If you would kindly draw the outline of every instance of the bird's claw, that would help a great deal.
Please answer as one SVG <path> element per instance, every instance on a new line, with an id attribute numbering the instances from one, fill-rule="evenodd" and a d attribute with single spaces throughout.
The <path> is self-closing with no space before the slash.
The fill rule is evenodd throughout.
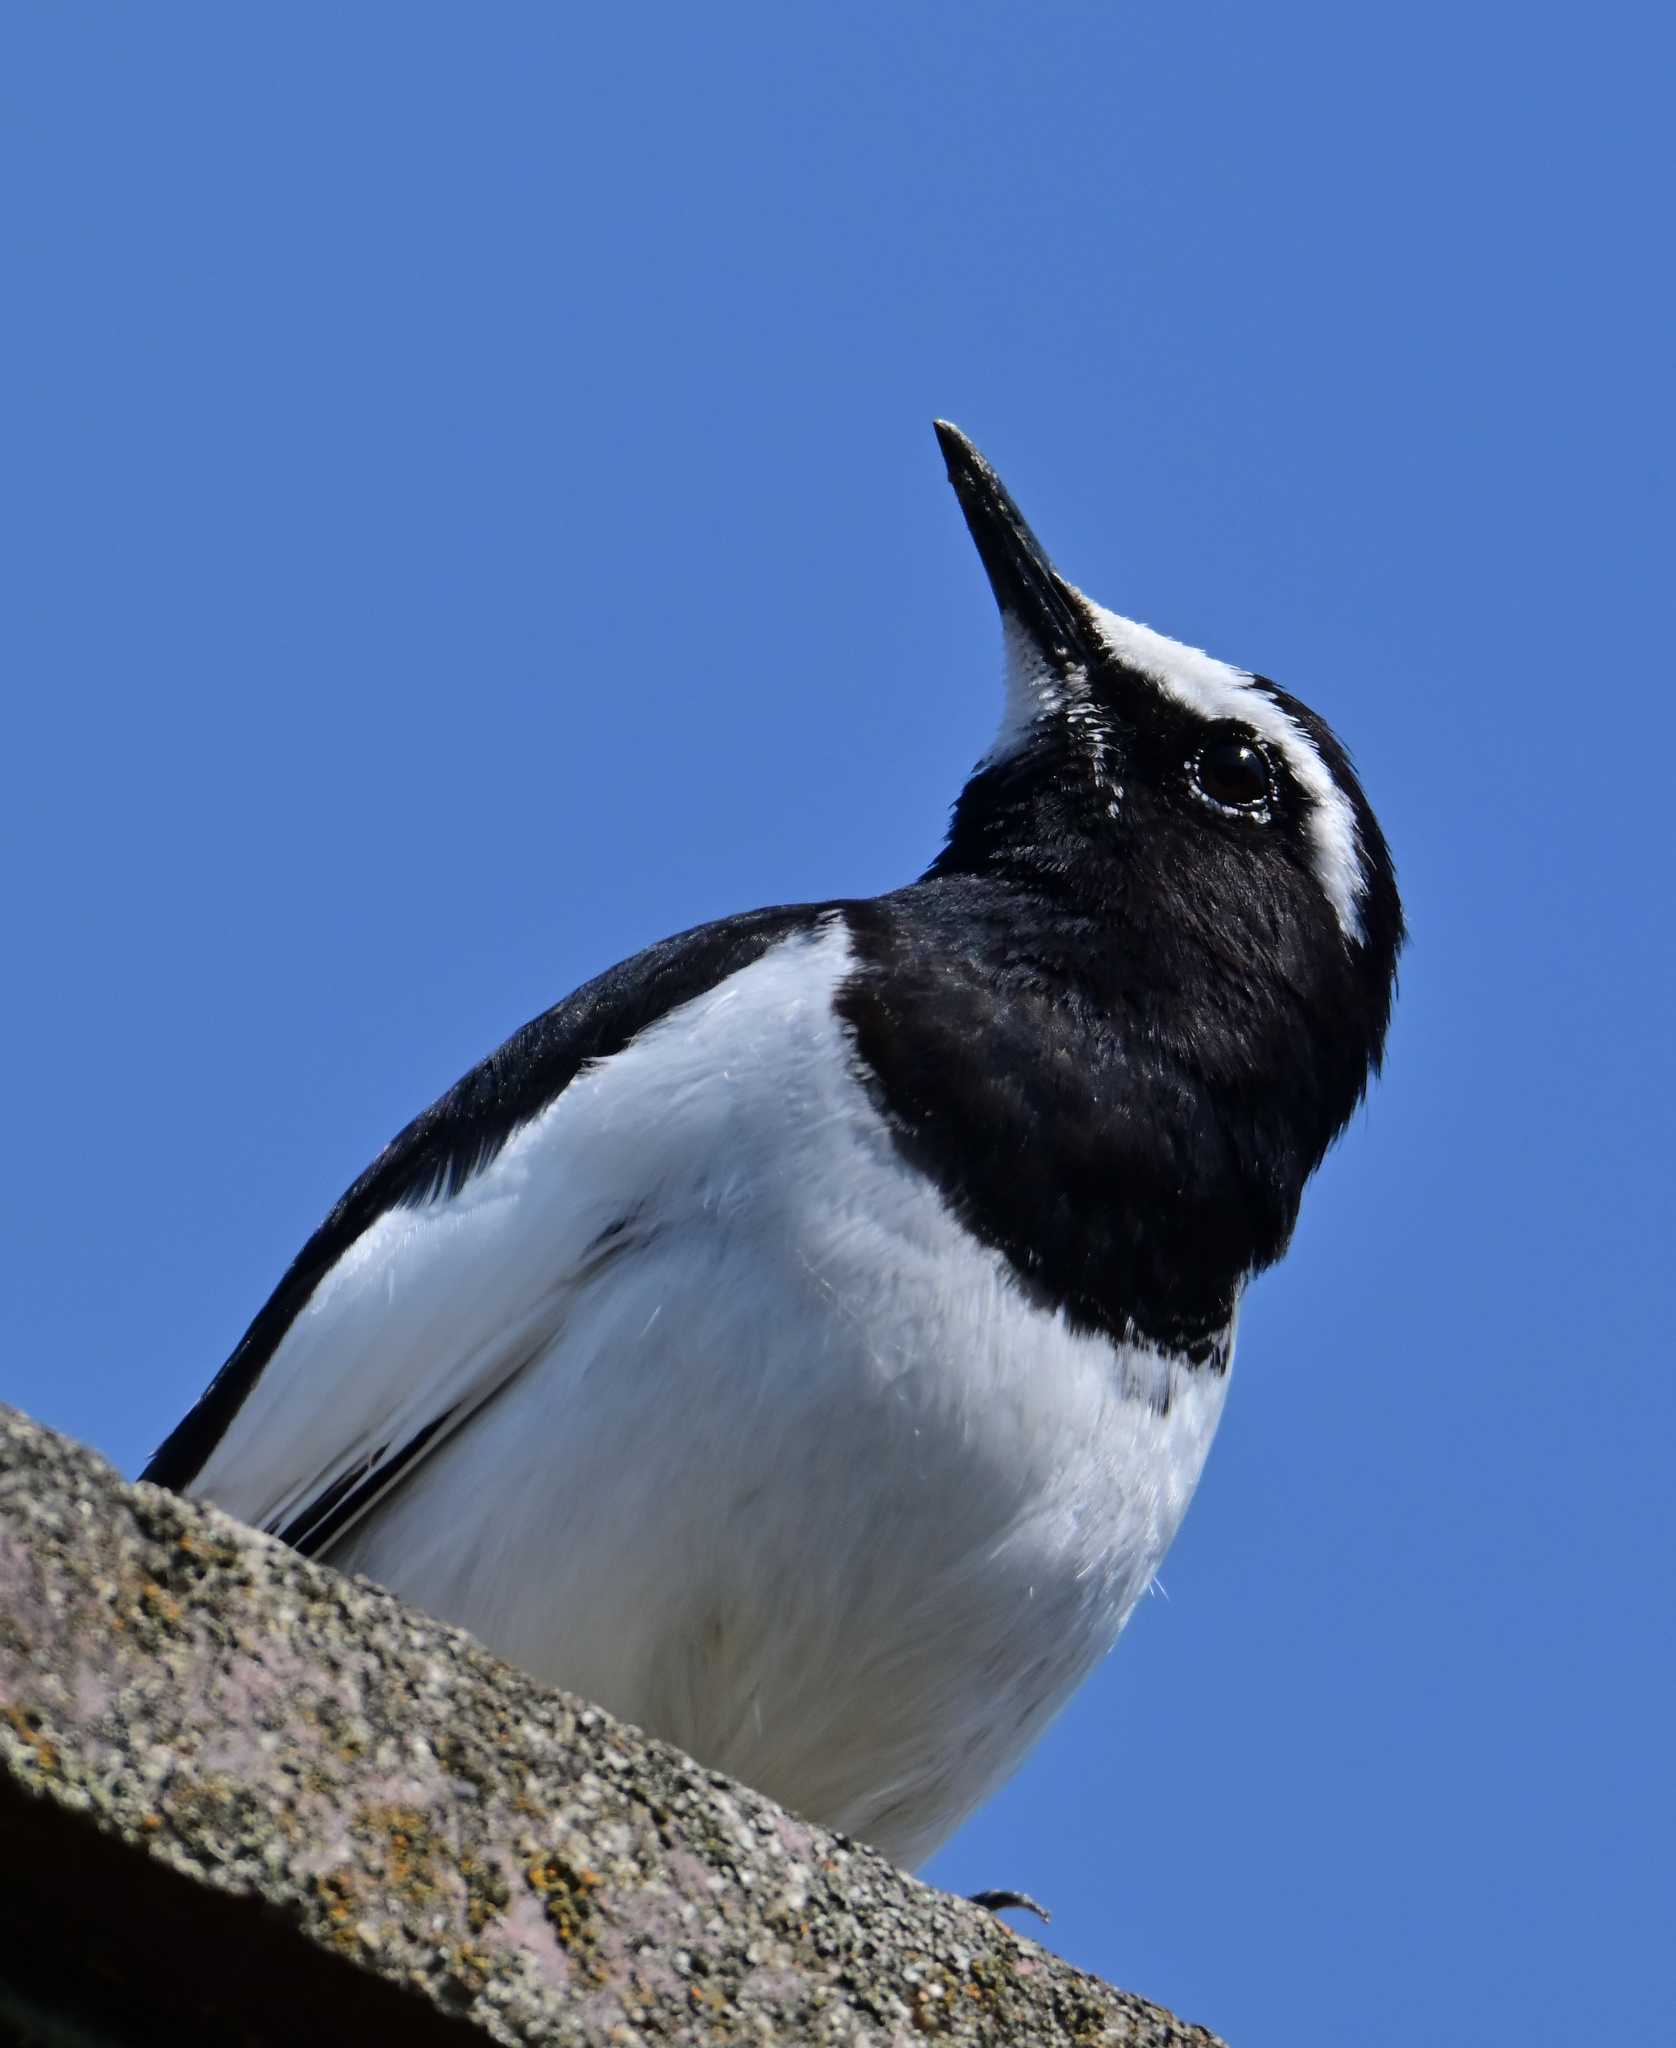
<path id="1" fill-rule="evenodd" d="M 1008 1889 L 981 1890 L 969 1896 L 970 1901 L 997 1913 L 1009 1910 L 1023 1910 L 1035 1915 L 1045 1924 L 1051 1923 L 1051 1913 L 1030 1896 L 1020 1891 Z"/>

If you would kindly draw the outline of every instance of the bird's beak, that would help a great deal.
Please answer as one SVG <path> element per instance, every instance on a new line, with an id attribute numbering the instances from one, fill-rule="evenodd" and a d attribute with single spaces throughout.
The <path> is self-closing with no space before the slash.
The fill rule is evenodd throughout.
<path id="1" fill-rule="evenodd" d="M 946 461 L 948 476 L 1004 617 L 1016 621 L 1056 671 L 1094 667 L 1103 651 L 1080 594 L 1059 576 L 997 475 L 970 441 L 954 425 L 940 419 L 933 424 Z"/>

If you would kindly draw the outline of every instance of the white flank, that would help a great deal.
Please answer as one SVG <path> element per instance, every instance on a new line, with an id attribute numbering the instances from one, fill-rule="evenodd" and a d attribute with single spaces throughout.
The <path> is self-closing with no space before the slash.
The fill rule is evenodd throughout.
<path id="1" fill-rule="evenodd" d="M 284 1340 L 193 1490 L 260 1524 L 284 1516 L 377 1443 L 399 1443 L 452 1404 L 485 1402 L 340 1544 L 331 1562 L 370 1575 L 549 1681 L 561 1683 L 907 1865 L 921 1861 L 1012 1767 L 1114 1639 L 1173 1538 L 1197 1481 L 1224 1397 L 1226 1377 L 1073 1332 L 1026 1302 L 1002 1261 L 963 1232 L 929 1183 L 907 1170 L 860 1082 L 832 1000 L 851 963 L 848 931 L 834 918 L 817 935 L 792 938 L 582 1074 L 457 1196 L 381 1218 L 331 1272 Z"/>

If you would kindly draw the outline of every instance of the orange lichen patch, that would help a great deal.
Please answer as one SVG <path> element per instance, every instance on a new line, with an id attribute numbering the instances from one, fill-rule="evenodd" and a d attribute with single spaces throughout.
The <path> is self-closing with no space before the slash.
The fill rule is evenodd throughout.
<path id="1" fill-rule="evenodd" d="M 365 1847 L 369 1869 L 402 1904 L 421 1911 L 434 1905 L 442 1889 L 447 1862 L 446 1846 L 438 1843 L 425 1812 L 409 1804 L 365 1806 L 355 1817 L 351 1829 L 352 1836 Z"/>
<path id="2" fill-rule="evenodd" d="M 468 1927 L 472 1933 L 479 1934 L 503 1913 L 510 1901 L 511 1889 L 502 1874 L 492 1866 L 470 1856 L 460 1858 L 458 1868 L 466 1886 Z"/>
<path id="3" fill-rule="evenodd" d="M 577 1965 L 602 1982 L 605 1974 L 591 1954 L 599 1937 L 597 1894 L 602 1882 L 597 1872 L 571 1863 L 555 1851 L 536 1859 L 525 1869 L 526 1882 L 540 1901 L 557 1940 Z"/>
<path id="4" fill-rule="evenodd" d="M 31 1752 L 30 1761 L 33 1767 L 44 1774 L 56 1775 L 60 1764 L 59 1751 L 51 1737 L 44 1732 L 39 1711 L 9 1703 L 3 1709 L 7 1720 Z"/>
<path id="5" fill-rule="evenodd" d="M 990 2006 L 1008 1990 L 1004 1972 L 987 1959 L 974 1957 L 959 1973 L 933 1961 L 917 1967 L 904 1993 L 912 2024 L 918 2032 L 933 2036 L 953 2032 L 968 2023 L 973 2005 Z"/>
<path id="6" fill-rule="evenodd" d="M 142 1604 L 149 1615 L 170 1630 L 179 1630 L 183 1617 L 182 1603 L 177 1597 L 155 1581 L 146 1580 L 140 1588 Z"/>
<path id="7" fill-rule="evenodd" d="M 176 1556 L 184 1561 L 186 1567 L 195 1577 L 212 1568 L 235 1566 L 240 1563 L 240 1554 L 236 1546 L 210 1538 L 206 1533 L 187 1527 L 173 1537 L 172 1548 Z"/>
<path id="8" fill-rule="evenodd" d="M 372 1895 L 361 1902 L 357 1913 L 359 1937 L 365 1943 L 378 1938 L 368 1931 L 382 1906 L 428 1919 L 464 1886 L 466 1923 L 471 1935 L 481 1934 L 504 1910 L 511 1897 L 510 1886 L 492 1865 L 470 1856 L 456 1857 L 452 1843 L 437 1834 L 426 1811 L 406 1803 L 365 1806 L 356 1816 L 350 1830 L 362 1853 L 366 1878 Z M 472 1942 L 453 1941 L 444 1948 L 448 1975 L 469 1994 L 479 1991 L 498 1967 L 495 1957 Z M 347 1903 L 352 1897 L 351 1882 L 346 1873 L 336 1874 L 336 1898 Z"/>
<path id="9" fill-rule="evenodd" d="M 344 1952 L 356 1952 L 361 1946 L 356 1924 L 361 1910 L 353 1875 L 349 1870 L 341 1868 L 316 1877 L 312 1885 L 326 1919 L 328 1937 L 333 1946 Z"/>
<path id="10" fill-rule="evenodd" d="M 696 2012 L 703 2012 L 716 2021 L 726 2021 L 731 2009 L 731 2000 L 725 1989 L 717 1984 L 688 1984 L 687 1989 L 688 2005 Z"/>

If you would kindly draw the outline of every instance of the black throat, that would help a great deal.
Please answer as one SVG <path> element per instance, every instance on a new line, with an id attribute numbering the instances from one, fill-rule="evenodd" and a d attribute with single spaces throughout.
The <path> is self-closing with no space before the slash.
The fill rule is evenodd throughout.
<path id="1" fill-rule="evenodd" d="M 858 964 L 839 1001 L 874 1093 L 906 1159 L 932 1179 L 967 1229 L 1003 1255 L 1025 1293 L 1081 1330 L 1142 1343 L 1218 1368 L 1226 1363 L 1230 1325 L 1242 1283 L 1285 1250 L 1305 1182 L 1359 1093 L 1367 1062 L 1326 1101 L 1306 1047 L 1283 1035 L 1301 1020 L 1279 1014 L 1263 1029 L 1261 988 L 1219 992 L 1208 969 L 1193 986 L 1159 951 L 1044 880 L 933 871 L 923 882 L 873 902 L 845 906 Z"/>

